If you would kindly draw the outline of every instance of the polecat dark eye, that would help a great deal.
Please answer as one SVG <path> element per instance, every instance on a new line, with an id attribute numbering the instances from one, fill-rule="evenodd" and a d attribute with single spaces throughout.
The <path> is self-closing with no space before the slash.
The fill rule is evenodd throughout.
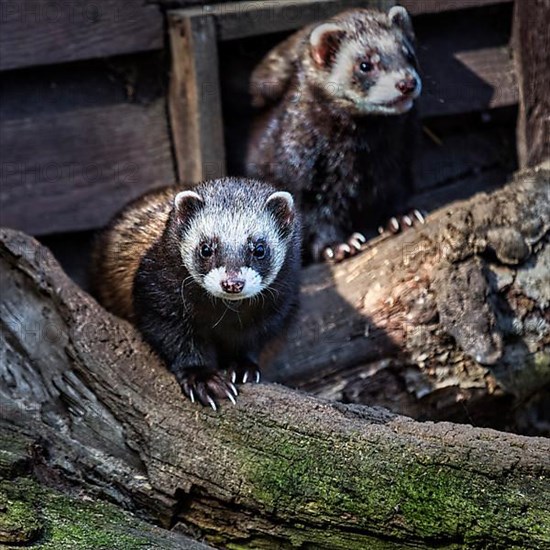
<path id="1" fill-rule="evenodd" d="M 213 254 L 213 250 L 211 246 L 205 243 L 201 245 L 200 250 L 199 252 L 201 257 L 206 259 L 211 257 Z"/>
<path id="2" fill-rule="evenodd" d="M 266 248 L 264 244 L 259 243 L 254 247 L 253 252 L 254 257 L 258 259 L 262 259 L 265 257 L 266 253 Z"/>
<path id="3" fill-rule="evenodd" d="M 364 61 L 360 63 L 359 67 L 360 71 L 366 73 L 372 71 L 373 67 L 372 63 L 371 63 L 367 61 Z"/>

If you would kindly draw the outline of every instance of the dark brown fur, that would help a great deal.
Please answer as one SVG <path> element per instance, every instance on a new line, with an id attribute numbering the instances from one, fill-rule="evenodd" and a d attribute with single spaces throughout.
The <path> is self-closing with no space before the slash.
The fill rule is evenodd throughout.
<path id="1" fill-rule="evenodd" d="M 126 207 L 98 237 L 92 253 L 92 271 L 91 275 L 92 291 L 104 307 L 118 316 L 130 320 L 135 320 L 133 297 L 134 278 L 142 259 L 155 242 L 160 239 L 165 229 L 174 198 L 179 189 L 175 187 L 170 187 L 144 195 Z"/>
<path id="2" fill-rule="evenodd" d="M 271 51 L 253 74 L 251 90 L 254 104 L 267 107 L 257 118 L 250 141 L 247 162 L 248 175 L 269 181 L 278 186 L 290 187 L 298 201 L 303 215 L 304 252 L 308 261 L 321 260 L 325 249 L 346 241 L 353 232 L 369 233 L 396 213 L 404 210 L 412 189 L 412 164 L 416 122 L 414 109 L 405 114 L 388 116 L 360 113 L 348 103 L 333 95 L 329 86 L 325 86 L 335 55 L 334 48 L 344 48 L 349 36 L 362 36 L 368 43 L 368 36 L 394 36 L 396 40 L 408 45 L 414 40 L 406 23 L 402 28 L 391 24 L 386 15 L 368 10 L 353 10 L 331 20 L 342 24 L 348 34 L 336 34 L 339 44 L 327 41 L 323 53 L 328 67 L 320 69 L 312 59 L 309 40 L 315 25 L 304 28 Z M 387 66 L 394 69 L 408 66 L 405 58 L 387 59 Z"/>

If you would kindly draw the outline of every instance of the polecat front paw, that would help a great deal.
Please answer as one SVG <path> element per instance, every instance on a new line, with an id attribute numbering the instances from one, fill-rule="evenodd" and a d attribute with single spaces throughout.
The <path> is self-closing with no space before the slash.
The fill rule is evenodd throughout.
<path id="1" fill-rule="evenodd" d="M 379 234 L 396 234 L 416 226 L 425 224 L 425 214 L 419 210 L 414 209 L 407 214 L 390 218 L 385 227 L 381 225 L 378 229 Z"/>
<path id="2" fill-rule="evenodd" d="M 347 258 L 354 256 L 360 252 L 367 241 L 366 237 L 363 234 L 356 232 L 345 242 L 326 247 L 323 251 L 323 258 L 325 262 L 334 263 L 340 262 Z"/>
<path id="3" fill-rule="evenodd" d="M 191 370 L 188 369 L 177 377 L 183 392 L 192 402 L 198 401 L 205 406 L 209 406 L 216 412 L 219 399 L 228 399 L 235 405 L 238 393 L 237 389 L 233 383 L 225 377 L 223 373 L 214 371 L 204 371 L 203 369 Z"/>
<path id="4" fill-rule="evenodd" d="M 260 382 L 261 374 L 259 367 L 255 362 L 247 360 L 245 362 L 233 365 L 232 367 L 228 369 L 228 376 L 233 384 L 238 383 L 238 384 L 250 382 L 258 383 Z"/>

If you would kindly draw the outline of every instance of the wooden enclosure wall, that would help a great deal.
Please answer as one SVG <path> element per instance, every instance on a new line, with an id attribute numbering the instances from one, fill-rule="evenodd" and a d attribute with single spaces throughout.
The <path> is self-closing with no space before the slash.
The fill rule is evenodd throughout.
<path id="1" fill-rule="evenodd" d="M 38 235 L 95 228 L 107 222 L 117 208 L 150 188 L 172 182 L 174 178 L 172 155 L 166 115 L 163 23 L 163 15 L 158 6 L 117 0 L 101 2 L 55 2 L 26 0 L 21 2 L 2 2 L 0 45 L 0 68 L 3 72 L 0 97 L 1 197 L 2 224 Z"/>
<path id="2" fill-rule="evenodd" d="M 102 226 L 121 206 L 147 190 L 187 178 L 188 173 L 204 173 L 216 160 L 228 158 L 214 175 L 241 172 L 246 132 L 252 113 L 248 105 L 247 78 L 254 64 L 279 38 L 328 9 L 336 11 L 359 2 L 327 0 L 313 2 L 228 2 L 219 9 L 208 7 L 197 1 L 132 2 L 113 0 L 93 4 L 82 0 L 69 3 L 26 0 L 1 3 L 0 66 L 2 81 L 0 93 L 0 149 L 2 156 L 0 179 L 0 223 L 38 235 L 90 230 Z M 415 16 L 425 87 L 420 107 L 430 133 L 445 117 L 483 112 L 517 105 L 518 93 L 509 45 L 512 10 L 512 0 L 401 0 Z M 179 7 L 178 17 L 193 26 L 208 20 L 207 30 L 192 27 L 217 38 L 201 45 L 203 56 L 195 61 L 195 72 L 208 67 L 211 102 L 197 101 L 193 109 L 201 107 L 204 118 L 194 127 L 184 109 L 168 108 L 179 78 L 171 68 L 171 52 L 182 59 L 181 38 L 167 35 L 167 11 Z M 496 136 L 447 141 L 448 150 L 433 144 L 438 135 L 427 138 L 427 154 L 417 170 L 427 189 L 437 184 L 427 166 L 434 165 L 430 150 L 437 154 L 438 173 L 447 182 L 456 177 L 457 161 L 483 170 L 490 164 L 485 153 Z M 290 3 L 298 17 L 280 20 Z M 191 140 L 187 131 L 192 127 L 206 133 Z M 211 61 L 212 51 L 218 54 L 219 66 Z M 253 11 L 259 7 L 265 10 L 264 17 Z M 502 154 L 497 150 L 490 152 L 495 158 Z"/>

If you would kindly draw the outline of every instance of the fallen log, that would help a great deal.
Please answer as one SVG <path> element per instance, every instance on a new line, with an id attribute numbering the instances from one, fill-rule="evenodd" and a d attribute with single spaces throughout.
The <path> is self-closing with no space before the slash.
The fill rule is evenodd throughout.
<path id="1" fill-rule="evenodd" d="M 85 494 L 65 494 L 57 490 L 46 487 L 37 480 L 28 475 L 33 466 L 37 466 L 33 454 L 36 449 L 34 441 L 3 429 L 0 420 L 0 543 L 3 548 L 14 549 L 30 546 L 44 550 L 85 550 L 89 549 L 128 550 L 143 548 L 158 550 L 214 550 L 210 547 L 177 533 L 154 526 L 104 500 L 96 500 Z"/>
<path id="2" fill-rule="evenodd" d="M 543 412 L 550 403 L 550 248 L 550 166 L 519 174 L 511 183 L 494 193 L 478 195 L 469 200 L 451 204 L 432 215 L 426 226 L 371 245 L 363 254 L 333 267 L 314 266 L 305 270 L 302 294 L 302 311 L 286 355 L 270 372 L 270 379 L 328 398 L 363 404 L 385 406 L 395 412 L 419 419 L 448 420 L 532 434 L 550 435 L 550 419 Z"/>
<path id="3" fill-rule="evenodd" d="M 175 381 L 129 324 L 110 315 L 66 277 L 50 253 L 31 238 L 12 230 L 0 231 L 0 267 L 2 298 L 0 305 L 1 340 L 0 393 L 3 423 L 15 432 L 36 442 L 40 470 L 83 486 L 128 507 L 144 511 L 162 523 L 224 548 L 285 548 L 295 546 L 334 549 L 432 547 L 448 548 L 471 547 L 541 548 L 550 545 L 550 441 L 448 423 L 419 423 L 380 409 L 333 403 L 274 385 L 245 386 L 236 407 L 225 405 L 218 414 L 184 400 Z M 539 194 L 548 192 L 547 172 L 538 171 L 516 184 L 522 186 L 498 197 L 492 210 L 486 210 L 486 244 L 500 260 L 524 262 L 529 255 L 538 258 L 547 229 L 539 224 Z M 476 281 L 476 296 L 483 294 L 474 267 L 454 270 L 453 263 L 472 260 L 483 247 L 479 232 L 455 231 L 461 224 L 475 228 L 476 214 L 460 218 L 459 209 L 442 226 L 450 250 L 443 252 L 449 277 L 460 285 L 467 279 Z M 378 302 L 371 296 L 372 280 L 360 290 L 360 263 L 371 257 L 367 254 L 333 270 L 330 280 L 314 282 L 316 267 L 307 274 L 306 300 L 313 284 L 318 285 L 320 311 L 328 300 L 326 288 L 344 289 L 341 269 L 361 299 L 348 303 L 348 310 Z M 477 318 L 473 304 L 460 306 L 472 316 L 484 342 L 473 342 L 466 321 L 454 337 L 466 355 L 490 361 L 500 348 L 492 327 Z M 338 318 L 315 340 L 314 357 L 333 348 L 331 363 L 353 356 L 334 339 L 350 324 Z M 523 212 L 519 233 L 529 248 L 511 247 L 509 239 L 490 239 L 495 221 L 508 219 Z M 438 311 L 446 331 L 454 330 L 453 310 L 446 301 Z M 406 320 L 395 301 L 383 329 L 387 330 Z M 411 268 L 423 282 L 425 252 L 410 255 Z M 364 350 L 364 321 L 359 345 L 348 331 L 346 347 Z M 290 348 L 297 363 L 308 354 L 295 340 Z M 377 345 L 394 349 L 409 342 L 408 337 Z M 413 304 L 403 280 L 401 303 Z M 302 323 L 311 315 L 306 308 Z M 440 285 L 447 279 L 443 270 Z"/>

